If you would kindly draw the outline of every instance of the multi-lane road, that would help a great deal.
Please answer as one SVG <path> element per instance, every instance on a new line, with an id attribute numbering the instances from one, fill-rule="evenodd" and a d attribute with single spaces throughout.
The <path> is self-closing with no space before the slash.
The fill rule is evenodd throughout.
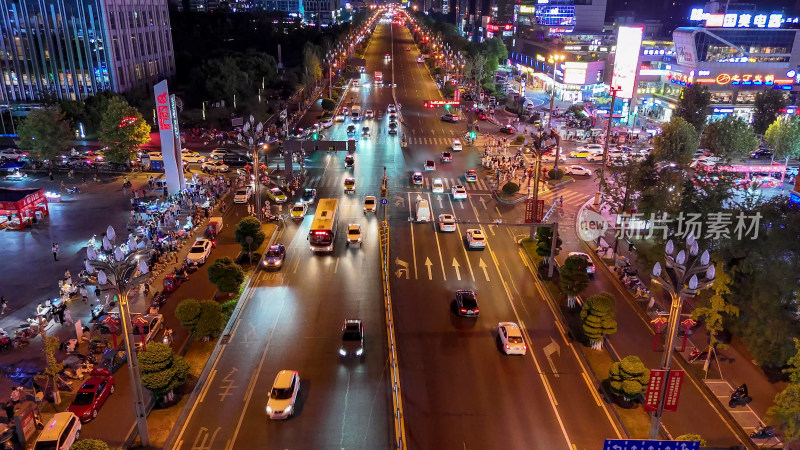
<path id="1" fill-rule="evenodd" d="M 437 158 L 454 139 L 465 135 L 466 125 L 441 122 L 442 111 L 423 108 L 423 100 L 442 98 L 425 65 L 415 61 L 419 53 L 407 28 L 382 22 L 378 26 L 367 49 L 366 68 L 358 87 L 348 90 L 344 103 L 375 110 L 375 118 L 355 125 L 371 127 L 371 137 L 356 136 L 355 168 L 345 169 L 344 155 L 321 152 L 307 156 L 305 186 L 317 188 L 318 198 L 339 198 L 340 232 L 350 223 L 361 223 L 366 239 L 362 248 L 348 248 L 340 235 L 332 255 L 311 254 L 306 240 L 314 207 L 303 221 L 287 223 L 277 240 L 288 247 L 288 257 L 282 270 L 257 274 L 240 316 L 183 424 L 174 448 L 187 449 L 245 448 L 316 449 L 351 448 L 376 449 L 394 446 L 394 427 L 379 263 L 378 226 L 385 213 L 390 229 L 390 268 L 403 406 L 408 449 L 549 448 L 597 449 L 603 439 L 622 437 L 622 432 L 551 307 L 534 281 L 517 244 L 531 230 L 511 224 L 522 222 L 523 208 L 498 202 L 491 196 L 489 180 L 482 173 L 477 182 L 465 182 L 464 171 L 479 167 L 482 148 L 467 146 L 447 164 Z M 269 421 L 265 412 L 267 393 L 280 369 L 298 370 L 302 380 L 295 416 L 285 421 Z M 563 194 L 566 206 L 555 210 L 563 229 L 573 227 L 578 206 L 593 196 L 593 184 L 588 178 L 577 182 L 574 189 L 542 194 L 548 206 Z M 344 361 L 338 357 L 342 321 L 348 318 L 362 318 L 366 328 L 366 356 L 363 361 Z M 525 356 L 506 356 L 498 346 L 497 322 L 510 321 L 520 324 L 529 349 Z M 459 222 L 454 233 L 439 233 L 434 223 L 413 223 L 414 206 L 420 198 L 429 202 L 434 220 L 441 213 L 453 214 Z M 474 289 L 479 299 L 480 315 L 476 320 L 457 317 L 452 310 L 455 290 Z M 377 214 L 361 212 L 364 195 L 379 195 L 384 168 L 388 179 L 388 205 L 379 207 Z M 488 238 L 486 251 L 467 251 L 462 239 L 467 228 L 481 228 Z M 394 102 L 401 108 L 399 134 L 389 136 L 387 105 Z M 410 177 L 428 159 L 436 159 L 436 170 L 425 172 L 423 185 L 412 185 Z M 349 119 L 325 131 L 327 140 L 346 140 Z M 467 186 L 468 199 L 455 202 L 448 189 L 457 183 Z M 356 178 L 356 194 L 344 194 L 342 181 L 350 175 Z M 445 193 L 433 194 L 430 184 L 435 177 L 444 180 Z M 566 246 L 582 249 L 573 232 L 563 233 Z M 371 83 L 375 71 L 383 72 L 384 87 Z M 482 121 L 482 132 L 495 132 L 498 128 Z M 403 133 L 408 137 L 408 148 L 399 146 Z"/>

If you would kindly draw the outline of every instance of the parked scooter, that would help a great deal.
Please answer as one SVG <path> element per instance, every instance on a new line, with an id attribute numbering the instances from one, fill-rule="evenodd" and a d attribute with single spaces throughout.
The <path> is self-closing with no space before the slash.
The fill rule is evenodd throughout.
<path id="1" fill-rule="evenodd" d="M 774 428 L 775 427 L 767 426 L 760 421 L 759 425 L 754 432 L 750 434 L 750 437 L 754 439 L 768 439 L 776 436 L 776 432 Z"/>
<path id="2" fill-rule="evenodd" d="M 738 406 L 742 406 L 746 405 L 752 401 L 752 398 L 748 394 L 748 392 L 746 384 L 742 384 L 741 386 L 737 387 L 735 391 L 731 395 L 729 402 L 729 407 L 734 408 Z"/>
<path id="3" fill-rule="evenodd" d="M 708 359 L 709 354 L 708 350 L 700 351 L 700 349 L 696 348 L 689 354 L 688 360 L 689 362 L 704 361 Z"/>

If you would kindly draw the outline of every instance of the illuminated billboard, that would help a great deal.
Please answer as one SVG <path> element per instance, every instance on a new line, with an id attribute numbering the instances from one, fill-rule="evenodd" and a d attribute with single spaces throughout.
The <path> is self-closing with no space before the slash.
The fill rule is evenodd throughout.
<path id="1" fill-rule="evenodd" d="M 564 62 L 564 75 L 563 79 L 565 84 L 569 84 L 582 85 L 586 83 L 586 77 L 588 65 L 587 63 L 575 62 Z"/>
<path id="2" fill-rule="evenodd" d="M 617 97 L 629 99 L 632 98 L 634 90 L 637 72 L 639 68 L 638 62 L 643 33 L 643 27 L 627 27 L 619 26 L 616 52 L 612 80 L 612 87 L 621 89 L 617 92 Z"/>

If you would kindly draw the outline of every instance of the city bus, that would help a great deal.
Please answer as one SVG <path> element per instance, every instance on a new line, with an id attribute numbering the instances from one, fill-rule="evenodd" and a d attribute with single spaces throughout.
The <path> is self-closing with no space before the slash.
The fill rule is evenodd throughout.
<path id="1" fill-rule="evenodd" d="M 310 228 L 309 234 L 310 250 L 316 252 L 333 252 L 335 237 L 338 225 L 338 199 L 320 199 Z"/>
<path id="2" fill-rule="evenodd" d="M 352 107 L 351 112 L 351 118 L 353 122 L 357 122 L 361 120 L 361 107 L 358 105 L 356 105 Z"/>

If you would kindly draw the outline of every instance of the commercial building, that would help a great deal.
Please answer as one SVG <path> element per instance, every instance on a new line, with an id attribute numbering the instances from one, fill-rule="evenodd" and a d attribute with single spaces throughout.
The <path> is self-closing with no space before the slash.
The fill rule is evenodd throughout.
<path id="1" fill-rule="evenodd" d="M 110 89 L 116 92 L 123 92 L 136 87 L 151 86 L 158 80 L 174 76 L 175 67 L 168 11 L 166 0 L 0 0 L 0 73 L 2 77 L 0 88 L 0 103 L 35 103 L 48 96 L 54 96 L 60 100 L 85 98 L 100 91 Z"/>

